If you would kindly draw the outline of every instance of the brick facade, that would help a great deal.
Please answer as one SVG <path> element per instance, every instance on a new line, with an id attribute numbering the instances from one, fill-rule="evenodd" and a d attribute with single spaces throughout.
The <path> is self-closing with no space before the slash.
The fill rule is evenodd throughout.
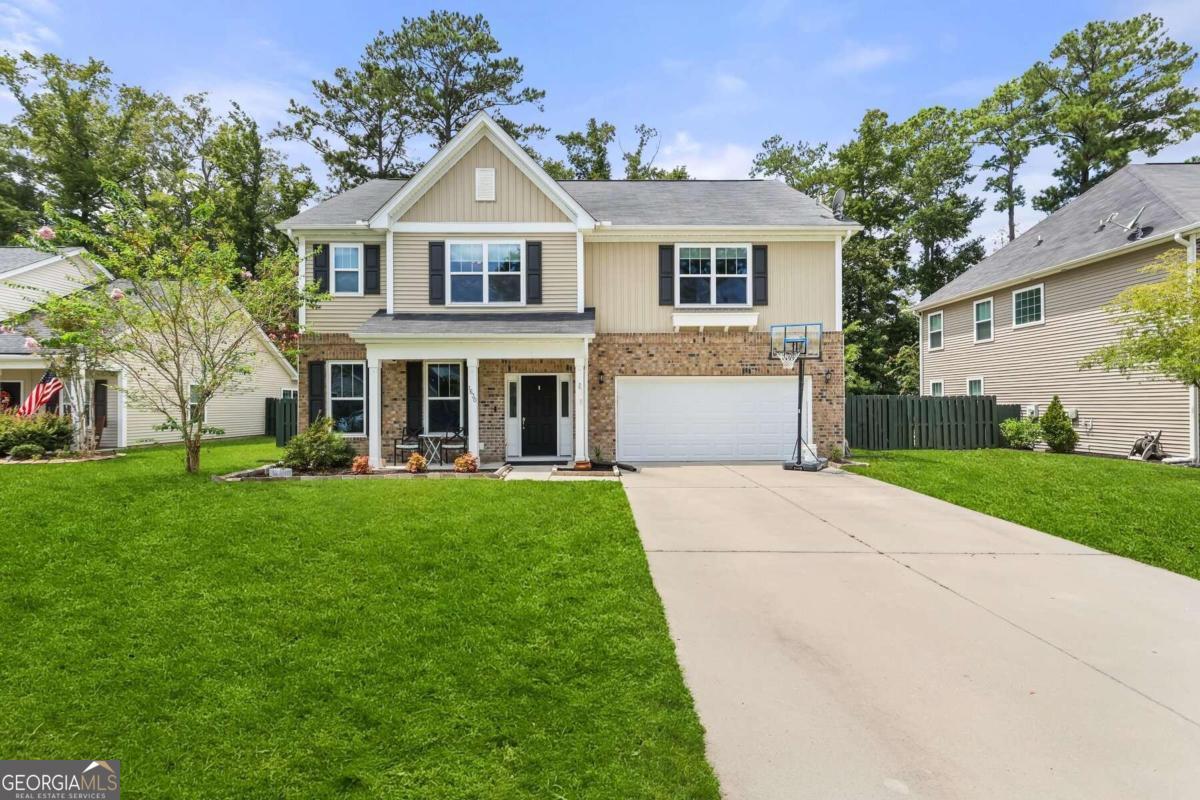
<path id="1" fill-rule="evenodd" d="M 724 332 L 633 334 L 598 334 L 592 342 L 589 357 L 589 456 L 599 451 L 604 458 L 613 458 L 616 452 L 615 413 L 615 378 L 622 375 L 661 376 L 704 376 L 791 375 L 796 373 L 768 358 L 769 336 L 766 332 Z M 826 332 L 823 337 L 823 358 L 808 366 L 813 388 L 812 410 L 815 445 L 821 455 L 828 455 L 834 447 L 842 448 L 844 437 L 844 369 L 842 333 Z"/>
<path id="2" fill-rule="evenodd" d="M 518 360 L 481 360 L 479 371 L 480 395 L 479 401 L 480 437 L 483 448 L 481 459 L 489 463 L 503 461 L 506 453 L 505 432 L 505 375 L 509 373 L 531 374 L 542 373 L 574 373 L 574 362 L 569 360 L 522 359 Z"/>

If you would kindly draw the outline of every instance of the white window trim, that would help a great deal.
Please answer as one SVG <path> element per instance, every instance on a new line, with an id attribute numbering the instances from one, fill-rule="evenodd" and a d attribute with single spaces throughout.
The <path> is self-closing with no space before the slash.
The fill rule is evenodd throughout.
<path id="1" fill-rule="evenodd" d="M 995 328 L 995 305 L 993 297 L 987 297 L 974 302 L 972 309 L 973 341 L 975 344 L 992 342 L 994 338 Z M 984 339 L 978 338 L 978 324 L 983 321 L 977 318 L 976 311 L 977 307 L 984 303 L 990 303 L 990 315 L 988 320 L 991 330 L 991 335 Z M 943 334 L 943 343 L 944 341 L 944 332 Z"/>
<path id="2" fill-rule="evenodd" d="M 191 409 L 193 405 L 198 405 L 198 403 L 193 403 L 191 400 L 192 390 L 198 387 L 198 384 L 191 383 L 189 386 L 189 416 L 191 413 Z M 207 424 L 207 417 L 208 405 L 206 401 L 203 415 L 201 419 L 201 425 Z"/>
<path id="3" fill-rule="evenodd" d="M 1012 327 L 1016 329 L 1039 326 L 1044 324 L 1046 315 L 1046 295 L 1044 283 L 1040 283 L 1026 286 L 1013 290 L 1012 295 Z M 1039 290 L 1040 294 L 1040 316 L 1037 321 L 1018 324 L 1016 321 L 1016 296 L 1021 293 L 1030 291 L 1035 289 Z"/>
<path id="4" fill-rule="evenodd" d="M 365 268 L 364 261 L 364 243 L 342 242 L 342 243 L 329 243 L 330 296 L 364 296 L 364 272 Z M 342 272 L 347 273 L 351 270 L 337 270 L 335 255 L 337 248 L 356 248 L 358 253 L 357 262 L 358 287 L 357 291 L 351 292 L 337 291 L 336 272 Z"/>
<path id="5" fill-rule="evenodd" d="M 944 380 L 930 380 L 930 396 L 945 396 Z M 934 386 L 937 386 L 941 388 L 941 393 L 934 393 Z"/>
<path id="6" fill-rule="evenodd" d="M 345 432 L 340 434 L 348 438 L 365 438 L 367 426 L 367 394 L 371 390 L 367 383 L 369 371 L 367 362 L 362 360 L 338 360 L 326 362 L 325 415 L 332 419 L 332 403 L 335 399 L 332 395 L 332 368 L 336 365 L 361 365 L 363 369 L 364 394 L 361 398 L 347 397 L 335 398 L 340 401 L 351 401 L 360 398 L 363 406 L 364 432 L 360 433 Z"/>
<path id="7" fill-rule="evenodd" d="M 10 406 L 10 410 L 20 407 L 26 397 L 25 387 L 23 379 L 0 378 L 0 382 L 7 383 L 16 383 L 20 387 L 18 391 L 20 395 L 16 403 Z"/>
<path id="8" fill-rule="evenodd" d="M 282 388 L 280 390 L 280 399 L 289 399 L 289 393 L 291 393 L 290 398 L 298 400 L 298 389 Z"/>
<path id="9" fill-rule="evenodd" d="M 710 242 L 706 243 L 675 243 L 673 270 L 674 278 L 674 296 L 676 308 L 748 308 L 753 306 L 753 247 L 747 243 Z M 744 248 L 747 254 L 746 293 L 746 303 L 716 303 L 716 282 L 717 278 L 715 248 Z M 681 248 L 701 248 L 708 249 L 710 254 L 710 303 L 681 303 L 680 298 L 680 252 Z M 719 276 L 728 278 L 738 276 Z"/>
<path id="10" fill-rule="evenodd" d="M 526 297 L 526 284 L 528 264 L 525 241 L 513 239 L 474 239 L 466 240 L 446 240 L 445 255 L 445 297 L 447 306 L 477 307 L 481 306 L 510 307 L 525 306 L 527 302 Z M 488 285 L 489 281 L 488 260 L 488 247 L 494 245 L 515 245 L 519 246 L 521 259 L 520 284 L 520 301 L 488 301 Z M 483 277 L 482 300 L 478 302 L 453 301 L 451 286 L 452 274 L 450 268 L 452 247 L 458 245 L 480 245 L 483 249 Z M 454 273 L 460 275 L 474 273 Z M 509 275 L 513 273 L 497 273 Z"/>
<path id="11" fill-rule="evenodd" d="M 461 387 L 466 378 L 465 362 L 458 360 L 440 360 L 423 362 L 422 381 L 423 379 L 422 393 L 424 405 L 423 414 L 425 433 L 433 435 L 447 435 L 454 431 L 434 431 L 428 429 L 430 420 L 429 407 L 430 398 L 429 391 L 429 367 L 433 365 L 458 365 L 460 370 L 460 393 L 457 399 L 459 403 L 459 415 L 458 426 L 463 429 L 465 410 L 462 397 Z"/>
<path id="12" fill-rule="evenodd" d="M 980 392 L 978 396 L 984 396 L 986 393 L 986 384 L 983 376 L 972 376 L 967 378 L 966 385 L 966 394 L 969 396 L 973 396 L 970 390 L 971 384 L 974 380 L 980 382 Z"/>
<path id="13" fill-rule="evenodd" d="M 932 352 L 944 350 L 945 336 L 944 311 L 938 311 L 929 313 L 926 329 L 926 349 Z M 938 332 L 941 334 L 941 344 L 937 347 L 931 346 L 932 324 L 933 317 L 938 317 L 941 326 Z"/>

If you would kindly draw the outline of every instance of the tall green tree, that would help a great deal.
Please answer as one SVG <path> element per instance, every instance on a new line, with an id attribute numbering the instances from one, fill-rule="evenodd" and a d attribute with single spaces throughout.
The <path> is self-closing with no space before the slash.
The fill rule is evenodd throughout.
<path id="1" fill-rule="evenodd" d="M 558 134 L 555 138 L 563 147 L 566 153 L 566 163 L 549 158 L 542 161 L 542 166 L 557 180 L 577 179 L 582 180 L 607 180 L 613 176 L 608 150 L 616 135 L 616 127 L 608 122 L 598 122 L 594 117 L 589 119 L 584 130 Z"/>
<path id="2" fill-rule="evenodd" d="M 29 158 L 11 143 L 9 126 L 0 125 L 0 245 L 15 244 L 22 238 L 24 233 L 38 226 L 39 212 L 44 196 L 34 180 Z"/>
<path id="3" fill-rule="evenodd" d="M 1040 131 L 1046 104 L 1027 77 L 1004 82 L 969 115 L 977 145 L 991 148 L 991 152 L 982 163 L 982 169 L 988 175 L 985 181 L 985 189 L 998 195 L 993 210 L 1004 212 L 1007 218 L 1007 240 L 1011 241 L 1016 238 L 1016 210 L 1027 203 L 1026 192 L 1019 182 L 1018 175 L 1033 147 L 1040 142 L 1043 135 Z"/>
<path id="4" fill-rule="evenodd" d="M 524 67 L 515 56 L 501 56 L 502 48 L 484 16 L 436 10 L 424 17 L 403 19 L 399 29 L 390 33 L 382 32 L 368 45 L 364 62 L 376 63 L 411 93 L 406 111 L 415 129 L 432 137 L 435 150 L 441 148 L 477 113 L 487 111 L 518 142 L 543 135 L 547 129 L 537 124 L 519 124 L 506 116 L 506 110 L 530 105 L 541 111 L 545 91 L 524 85 Z"/>
<path id="5" fill-rule="evenodd" d="M 316 107 L 290 100 L 288 111 L 293 121 L 277 128 L 274 134 L 285 139 L 307 142 L 323 160 L 330 180 L 330 192 L 342 192 L 372 178 L 400 178 L 409 176 L 419 166 L 409 157 L 408 144 L 417 127 L 412 115 L 413 91 L 402 72 L 381 66 L 365 57 L 355 69 L 340 67 L 334 71 L 333 80 L 313 80 Z"/>
<path id="6" fill-rule="evenodd" d="M 25 53 L 17 57 L 0 54 L 0 84 L 16 100 L 19 110 L 2 135 L 9 152 L 4 161 L 8 180 L 28 179 L 35 192 L 52 198 L 60 209 L 86 225 L 94 224 L 103 205 L 103 181 L 109 180 L 140 196 L 146 194 L 155 118 L 166 100 L 136 87 L 115 84 L 105 64 L 93 59 L 79 65 L 56 56 Z"/>
<path id="7" fill-rule="evenodd" d="M 626 180 L 686 180 L 690 178 L 685 165 L 678 165 L 668 168 L 659 167 L 654 164 L 659 148 L 660 135 L 657 129 L 643 123 L 639 123 L 633 127 L 638 142 L 632 150 L 622 151 Z M 648 154 L 647 151 L 652 141 L 655 145 L 654 152 Z"/>
<path id="8" fill-rule="evenodd" d="M 913 286 L 923 296 L 927 296 L 985 257 L 982 237 L 970 237 L 971 226 L 983 211 L 984 201 L 967 193 L 974 176 L 971 168 L 972 146 L 969 126 L 961 114 L 941 107 L 932 107 L 921 110 L 896 128 L 898 153 L 902 153 L 898 191 L 905 204 L 901 228 L 914 247 L 916 256 L 909 276 L 902 276 L 901 284 Z"/>
<path id="9" fill-rule="evenodd" d="M 1043 118 L 1045 133 L 1055 145 L 1062 162 L 1054 172 L 1059 181 L 1035 197 L 1033 206 L 1050 213 L 1129 162 L 1130 154 L 1136 151 L 1152 156 L 1170 144 L 1184 141 L 1200 129 L 1199 91 L 1183 83 L 1197 56 L 1190 45 L 1167 37 L 1162 19 L 1145 13 L 1123 22 L 1095 21 L 1065 35 L 1052 50 L 1050 62 L 1037 62 L 1028 74 L 1036 91 L 1044 94 L 1050 104 Z"/>
<path id="10" fill-rule="evenodd" d="M 765 176 L 781 178 L 791 187 L 814 198 L 829 200 L 836 187 L 831 186 L 833 162 L 827 143 L 811 143 L 801 140 L 794 143 L 785 142 L 781 136 L 774 135 L 763 142 L 761 151 L 754 159 L 750 176 Z"/>

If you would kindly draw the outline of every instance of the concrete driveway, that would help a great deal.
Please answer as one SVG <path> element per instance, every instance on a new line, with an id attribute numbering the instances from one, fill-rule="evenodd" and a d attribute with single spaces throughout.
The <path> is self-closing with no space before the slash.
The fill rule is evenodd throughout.
<path id="1" fill-rule="evenodd" d="M 654 466 L 623 478 L 685 674 L 707 732 L 708 753 L 728 798 L 1088 798 L 1190 798 L 1200 796 L 1200 582 L 1103 553 L 873 480 L 843 473 L 787 473 L 776 465 L 724 466 Z"/>

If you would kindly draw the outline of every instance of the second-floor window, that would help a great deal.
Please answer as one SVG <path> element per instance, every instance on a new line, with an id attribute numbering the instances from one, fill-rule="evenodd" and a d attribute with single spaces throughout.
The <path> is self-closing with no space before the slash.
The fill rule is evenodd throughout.
<path id="1" fill-rule="evenodd" d="M 678 245 L 676 249 L 676 288 L 677 306 L 745 306 L 751 303 L 750 262 L 750 245 L 715 245 Z"/>
<path id="2" fill-rule="evenodd" d="M 447 271 L 448 295 L 451 304 L 520 304 L 524 302 L 524 245 L 520 242 L 450 242 L 447 249 L 449 262 Z"/>
<path id="3" fill-rule="evenodd" d="M 943 312 L 939 311 L 929 315 L 928 322 L 928 350 L 941 350 L 943 343 Z"/>
<path id="4" fill-rule="evenodd" d="M 1043 285 L 1037 285 L 1021 289 L 1013 292 L 1013 327 L 1020 327 L 1039 324 L 1043 319 Z"/>
<path id="5" fill-rule="evenodd" d="M 332 252 L 332 295 L 362 295 L 362 274 L 363 256 L 362 245 L 354 244 L 333 244 L 331 248 Z"/>
<path id="6" fill-rule="evenodd" d="M 992 298 L 974 302 L 974 342 L 988 342 L 992 340 L 993 318 L 993 303 Z"/>

